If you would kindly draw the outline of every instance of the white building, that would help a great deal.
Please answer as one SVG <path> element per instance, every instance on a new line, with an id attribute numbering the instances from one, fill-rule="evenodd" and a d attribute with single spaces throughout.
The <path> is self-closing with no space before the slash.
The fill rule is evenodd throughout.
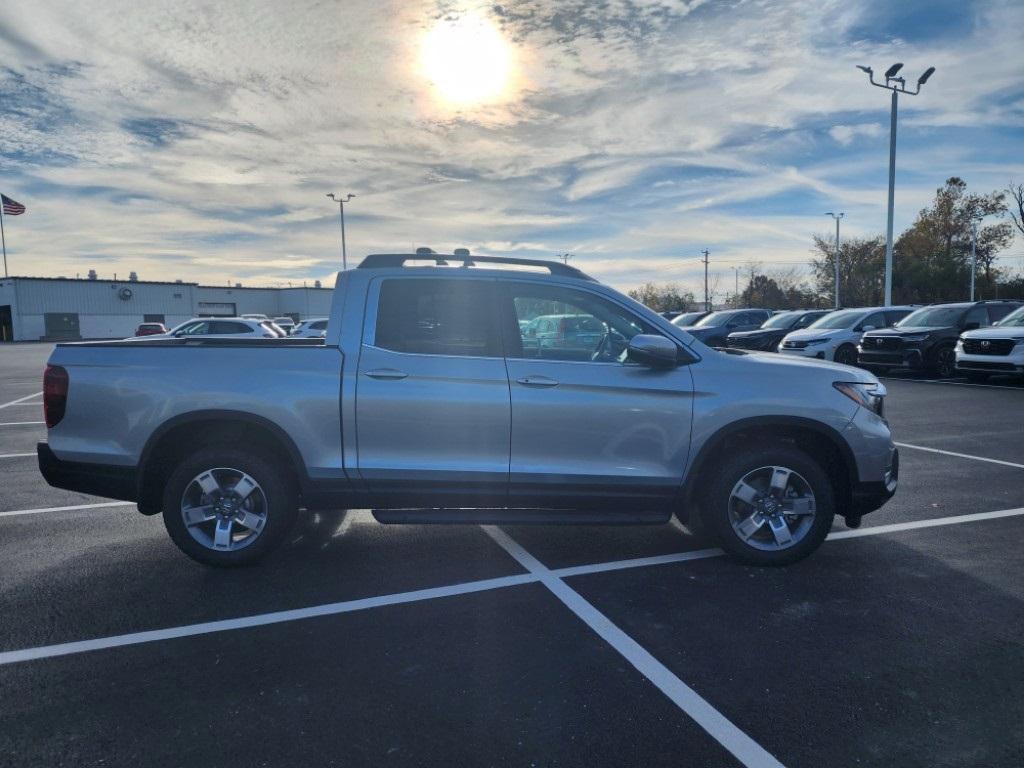
<path id="1" fill-rule="evenodd" d="M 23 341 L 121 338 L 133 335 L 138 324 L 144 322 L 162 322 L 169 328 L 196 316 L 231 316 L 260 313 L 270 317 L 289 316 L 295 319 L 329 315 L 332 291 L 324 288 L 257 288 L 202 286 L 195 283 L 54 278 L 11 277 L 0 279 L 0 341 Z"/>

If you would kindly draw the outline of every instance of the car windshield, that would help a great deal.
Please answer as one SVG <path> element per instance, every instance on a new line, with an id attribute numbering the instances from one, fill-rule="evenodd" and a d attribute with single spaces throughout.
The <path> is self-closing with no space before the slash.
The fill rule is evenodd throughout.
<path id="1" fill-rule="evenodd" d="M 684 327 L 692 325 L 701 319 L 706 314 L 703 312 L 690 312 L 684 313 L 671 320 L 673 324 L 679 327 Z"/>
<path id="2" fill-rule="evenodd" d="M 966 307 L 962 305 L 954 305 L 950 306 L 943 306 L 925 307 L 917 310 L 908 315 L 896 324 L 896 327 L 924 327 L 935 328 L 948 327 L 956 325 L 964 313 Z"/>
<path id="3" fill-rule="evenodd" d="M 713 312 L 705 317 L 695 324 L 695 327 L 718 327 L 727 324 L 730 319 L 736 315 L 736 312 L 730 311 L 722 311 L 720 312 Z"/>
<path id="4" fill-rule="evenodd" d="M 1020 327 L 1024 326 L 1024 305 L 1009 314 L 1001 320 L 998 324 L 1001 327 L 1013 326 Z"/>
<path id="5" fill-rule="evenodd" d="M 793 326 L 804 313 L 797 311 L 792 312 L 786 312 L 775 315 L 768 319 L 761 327 L 761 329 L 785 329 Z"/>
<path id="6" fill-rule="evenodd" d="M 820 318 L 808 327 L 810 329 L 841 329 L 851 327 L 867 314 L 864 310 L 848 310 L 846 311 L 838 311 L 830 313 Z"/>

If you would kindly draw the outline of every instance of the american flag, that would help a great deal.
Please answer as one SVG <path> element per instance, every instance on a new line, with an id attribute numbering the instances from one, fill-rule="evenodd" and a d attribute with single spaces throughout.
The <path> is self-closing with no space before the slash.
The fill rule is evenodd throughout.
<path id="1" fill-rule="evenodd" d="M 24 214 L 26 210 L 25 206 L 6 196 L 7 195 L 0 194 L 0 203 L 2 203 L 2 209 L 4 214 L 12 216 Z"/>

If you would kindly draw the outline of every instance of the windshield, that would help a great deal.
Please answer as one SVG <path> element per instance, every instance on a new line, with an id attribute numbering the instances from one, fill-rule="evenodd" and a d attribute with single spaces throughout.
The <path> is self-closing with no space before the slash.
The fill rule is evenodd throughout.
<path id="1" fill-rule="evenodd" d="M 915 311 L 908 315 L 896 324 L 896 327 L 929 327 L 933 328 L 948 327 L 956 325 L 964 313 L 966 307 L 959 305 L 952 306 L 942 306 L 926 307 Z"/>
<path id="2" fill-rule="evenodd" d="M 839 329 L 851 327 L 867 314 L 861 310 L 848 310 L 846 311 L 838 311 L 830 313 L 820 318 L 808 327 L 810 329 Z"/>
<path id="3" fill-rule="evenodd" d="M 805 313 L 797 311 L 792 312 L 786 312 L 775 315 L 768 319 L 761 327 L 761 329 L 784 329 L 789 328 L 794 325 L 797 321 Z"/>
<path id="4" fill-rule="evenodd" d="M 719 312 L 712 312 L 694 325 L 697 327 L 717 327 L 725 325 L 737 313 L 729 311 L 723 311 Z"/>
<path id="5" fill-rule="evenodd" d="M 1014 326 L 1020 327 L 1024 327 L 1024 305 L 1006 316 L 997 324 L 1001 327 Z"/>
<path id="6" fill-rule="evenodd" d="M 695 323 L 703 317 L 707 313 L 701 312 L 690 312 L 679 315 L 671 321 L 675 326 L 684 327 L 689 326 Z"/>

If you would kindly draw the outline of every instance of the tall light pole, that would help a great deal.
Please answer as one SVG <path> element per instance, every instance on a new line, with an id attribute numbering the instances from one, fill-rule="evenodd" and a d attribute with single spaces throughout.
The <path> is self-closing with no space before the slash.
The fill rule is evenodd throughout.
<path id="1" fill-rule="evenodd" d="M 839 278 L 839 267 L 840 221 L 846 214 L 842 212 L 836 214 L 832 212 L 828 212 L 824 215 L 830 215 L 835 221 L 836 230 L 835 241 L 834 270 L 835 309 L 840 309 Z"/>
<path id="2" fill-rule="evenodd" d="M 972 220 L 971 225 L 971 263 L 970 286 L 970 300 L 972 303 L 975 299 L 976 259 L 977 220 Z"/>
<path id="3" fill-rule="evenodd" d="M 893 239 L 895 164 L 898 94 L 917 95 L 923 86 L 935 71 L 935 67 L 929 67 L 919 78 L 914 91 L 907 90 L 905 79 L 896 75 L 904 65 L 896 62 L 885 73 L 885 82 L 881 83 L 874 80 L 872 68 L 860 65 L 856 67 L 869 75 L 870 84 L 892 91 L 891 104 L 888 198 L 888 208 L 885 265 L 885 305 L 889 307 L 892 303 Z"/>
<path id="4" fill-rule="evenodd" d="M 711 305 L 709 293 L 708 280 L 709 251 L 706 249 L 701 252 L 703 254 L 704 276 L 705 310 L 711 312 Z"/>
<path id="5" fill-rule="evenodd" d="M 343 264 L 343 270 L 347 270 L 347 257 L 345 237 L 344 210 L 344 204 L 356 196 L 350 193 L 344 198 L 337 197 L 334 193 L 328 193 L 326 196 L 339 204 Z"/>
<path id="6" fill-rule="evenodd" d="M 734 296 L 736 297 L 737 307 L 739 304 L 738 298 L 739 294 L 738 285 L 738 279 L 740 267 L 732 266 L 734 273 L 735 284 L 734 287 Z"/>

